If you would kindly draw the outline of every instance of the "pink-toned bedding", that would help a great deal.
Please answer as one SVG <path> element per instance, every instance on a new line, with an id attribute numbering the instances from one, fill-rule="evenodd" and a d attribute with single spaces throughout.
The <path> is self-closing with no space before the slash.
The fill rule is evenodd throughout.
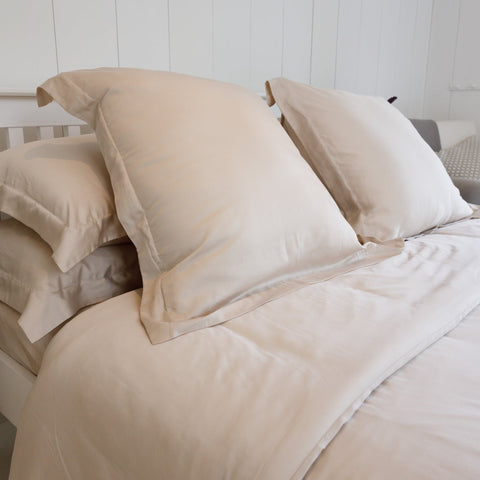
<path id="1" fill-rule="evenodd" d="M 402 254 L 290 293 L 227 323 L 190 333 L 163 344 L 151 345 L 139 318 L 140 292 L 130 292 L 89 309 L 67 325 L 51 342 L 38 378 L 20 421 L 11 472 L 11 480 L 110 479 L 223 479 L 418 478 L 480 478 L 479 373 L 480 330 L 478 310 L 468 316 L 480 302 L 480 220 L 468 220 L 407 242 Z M 442 338 L 466 318 L 465 323 Z"/>

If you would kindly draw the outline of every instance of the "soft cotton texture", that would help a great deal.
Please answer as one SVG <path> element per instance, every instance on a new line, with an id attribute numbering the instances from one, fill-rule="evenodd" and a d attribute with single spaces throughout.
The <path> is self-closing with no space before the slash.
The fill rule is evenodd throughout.
<path id="1" fill-rule="evenodd" d="M 287 480 L 303 478 L 312 463 L 338 432 L 372 391 L 403 365 L 429 353 L 423 350 L 455 326 L 480 302 L 480 220 L 469 220 L 407 242 L 402 254 L 290 293 L 225 324 L 197 331 L 153 347 L 145 336 L 139 318 L 140 293 L 131 292 L 93 307 L 73 320 L 56 335 L 44 358 L 42 369 L 19 424 L 12 466 L 13 478 L 24 480 L 77 480 L 100 478 L 104 480 L 198 479 L 219 480 Z M 480 478 L 479 435 L 480 404 L 474 396 L 467 404 L 471 431 L 449 429 L 448 403 L 440 402 L 437 427 L 425 450 L 435 454 L 429 463 L 437 466 L 435 480 Z M 462 363 L 475 356 L 454 355 L 461 348 L 479 350 L 480 335 L 464 338 L 461 345 L 447 341 L 438 356 L 428 363 L 423 376 L 407 376 L 396 391 L 404 395 L 420 393 L 425 377 L 445 374 L 443 381 L 429 382 L 440 389 L 439 395 L 450 395 L 450 390 L 471 392 L 470 379 L 478 384 L 478 363 Z M 404 473 L 429 460 L 422 458 L 422 444 L 414 457 L 397 456 L 401 447 L 395 440 L 415 435 L 423 420 L 412 414 L 410 424 L 387 444 L 393 461 L 405 464 Z M 454 457 L 456 437 L 466 446 L 463 457 Z M 366 449 L 379 443 L 367 435 L 360 447 Z M 443 363 L 451 363 L 453 371 L 463 372 L 461 379 L 451 375 Z M 381 478 L 416 478 L 409 475 L 397 477 L 394 470 Z M 419 394 L 419 410 L 430 404 L 431 390 L 426 404 Z M 371 454 L 370 472 L 375 472 L 375 450 Z M 328 479 L 358 478 L 331 474 Z M 348 473 L 349 451 L 342 460 Z"/>
<path id="2" fill-rule="evenodd" d="M 114 245 L 102 247 L 96 250 L 67 272 L 63 274 L 51 257 L 51 251 L 47 244 L 32 230 L 13 219 L 0 222 L 0 300 L 22 314 L 18 321 L 30 342 L 35 342 L 73 315 L 81 308 L 104 300 L 141 286 L 141 279 L 135 247 L 131 244 Z"/>
<path id="3" fill-rule="evenodd" d="M 43 140 L 25 144 L 0 153 L 0 211 L 12 216 L 37 232 L 52 248 L 52 257 L 62 271 L 67 271 L 102 244 L 124 237 L 125 233 L 116 216 L 113 194 L 108 174 L 94 134 L 80 136 Z"/>
<path id="4" fill-rule="evenodd" d="M 191 331 L 220 323 L 250 310 L 289 289 L 285 282 L 303 275 L 315 273 L 323 278 L 348 269 L 372 256 L 371 250 L 361 248 L 352 229 L 341 215 L 334 201 L 302 157 L 261 98 L 238 86 L 178 74 L 129 69 L 99 69 L 63 73 L 45 82 L 37 91 L 39 105 L 45 105 L 54 99 L 69 112 L 86 121 L 94 128 L 112 180 L 119 218 L 138 250 L 144 286 L 140 315 L 153 343 L 161 342 Z M 265 291 L 280 283 L 284 291 Z M 246 296 L 255 292 L 264 292 L 256 296 Z"/>
<path id="5" fill-rule="evenodd" d="M 270 104 L 277 103 L 284 117 L 284 125 L 299 149 L 324 183 L 356 232 L 363 241 L 386 242 L 419 234 L 431 228 L 469 216 L 473 211 L 462 198 L 436 155 L 415 129 L 409 120 L 383 98 L 366 96 L 335 90 L 318 89 L 282 78 L 267 81 L 267 96 Z"/>
<path id="6" fill-rule="evenodd" d="M 60 327 L 53 330 L 34 343 L 30 342 L 21 328 L 18 323 L 21 314 L 2 302 L 0 302 L 0 349 L 32 373 L 36 375 L 39 370 L 43 356 L 48 345 L 51 340 Z"/>

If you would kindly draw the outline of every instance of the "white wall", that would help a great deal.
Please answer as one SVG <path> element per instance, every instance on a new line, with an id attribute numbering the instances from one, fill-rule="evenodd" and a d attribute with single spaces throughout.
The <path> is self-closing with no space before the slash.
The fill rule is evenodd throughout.
<path id="1" fill-rule="evenodd" d="M 475 121 L 480 133 L 480 60 L 478 54 L 480 43 L 480 31 L 479 27 L 480 13 L 480 0 L 435 0 L 432 21 L 430 49 L 425 100 L 425 114 L 438 119 L 469 119 Z M 461 89 L 452 91 L 452 87 Z"/>
<path id="2" fill-rule="evenodd" d="M 265 79 L 281 75 L 317 86 L 341 88 L 363 93 L 400 97 L 397 106 L 409 116 L 422 116 L 423 109 L 428 51 L 433 0 L 81 0 L 0 0 L 0 89 L 31 89 L 59 71 L 102 66 L 123 66 L 173 70 L 239 83 L 257 92 L 262 92 Z"/>

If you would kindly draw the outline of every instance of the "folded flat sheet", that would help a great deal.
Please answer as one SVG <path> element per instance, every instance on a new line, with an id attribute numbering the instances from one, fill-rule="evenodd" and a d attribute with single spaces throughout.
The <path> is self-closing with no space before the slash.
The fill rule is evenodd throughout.
<path id="1" fill-rule="evenodd" d="M 18 323 L 18 319 L 20 318 L 20 314 L 2 302 L 0 302 L 0 349 L 35 375 L 38 373 L 44 353 L 49 343 L 60 327 L 49 333 L 35 343 L 31 343 Z"/>
<path id="2" fill-rule="evenodd" d="M 480 303 L 480 220 L 461 222 L 409 241 L 400 255 L 314 285 L 306 286 L 225 324 L 194 332 L 163 344 L 151 345 L 138 318 L 139 293 L 131 292 L 98 305 L 74 319 L 53 339 L 19 425 L 11 473 L 13 480 L 102 479 L 260 479 L 275 480 L 304 478 L 314 461 L 374 389 L 413 358 L 420 354 L 465 318 Z M 450 478 L 462 478 L 465 471 L 461 459 L 452 459 Z M 480 458 L 468 466 L 480 477 Z M 457 363 L 456 356 L 446 351 L 444 358 Z M 445 382 L 441 394 L 448 394 L 452 386 Z M 409 379 L 402 387 L 409 390 Z"/>

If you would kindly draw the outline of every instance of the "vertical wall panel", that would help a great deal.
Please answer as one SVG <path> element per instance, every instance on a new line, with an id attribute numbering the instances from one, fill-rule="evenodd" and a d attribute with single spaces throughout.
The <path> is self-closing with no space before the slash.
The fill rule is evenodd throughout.
<path id="1" fill-rule="evenodd" d="M 312 48 L 312 58 L 310 83 L 315 86 L 326 88 L 334 88 L 335 84 L 336 61 L 338 26 L 339 0 L 314 0 L 313 21 Z"/>
<path id="2" fill-rule="evenodd" d="M 144 68 L 158 70 L 169 70 L 170 66 L 169 55 L 169 15 L 168 0 L 138 0 L 134 2 L 130 0 L 116 0 L 119 54 L 119 66 L 126 67 Z"/>
<path id="3" fill-rule="evenodd" d="M 37 0 L 33 2 L 29 0 L 0 0 L 0 88 L 21 89 L 32 89 L 57 72 L 56 63 L 55 41 L 51 0 Z"/>
<path id="4" fill-rule="evenodd" d="M 433 0 L 419 0 L 417 6 L 415 33 L 415 45 L 413 55 L 411 81 L 411 100 L 410 113 L 412 118 L 421 118 L 423 115 L 423 111 L 428 60 L 430 32 L 433 4 Z"/>
<path id="5" fill-rule="evenodd" d="M 358 60 L 358 72 L 356 90 L 358 93 L 372 95 L 376 94 L 376 82 L 377 78 L 382 26 L 382 2 L 385 0 L 363 0 L 361 19 L 361 27 L 359 43 Z"/>
<path id="6" fill-rule="evenodd" d="M 338 36 L 336 66 L 336 79 L 335 88 L 350 91 L 356 91 L 357 87 L 359 64 L 359 51 L 361 32 L 362 4 L 362 0 L 340 0 L 340 4 L 338 24 Z"/>
<path id="7" fill-rule="evenodd" d="M 435 0 L 432 17 L 432 26 L 430 38 L 430 44 L 424 107 L 425 115 L 437 119 L 448 119 L 450 102 L 450 93 L 448 89 L 449 84 L 452 80 L 455 61 L 455 54 L 460 4 L 460 0 Z"/>
<path id="8" fill-rule="evenodd" d="M 389 96 L 398 95 L 397 85 L 400 80 L 398 79 L 399 69 L 397 54 L 399 42 L 405 41 L 403 35 L 399 36 L 400 24 L 399 26 L 401 1 L 386 0 L 382 6 L 382 23 L 381 44 L 379 54 L 379 60 L 377 80 L 377 94 L 388 98 Z"/>
<path id="9" fill-rule="evenodd" d="M 109 67 L 118 65 L 116 26 L 115 0 L 84 0 L 80 3 L 75 0 L 53 0 L 56 32 L 58 62 L 60 71 L 65 71 L 84 68 L 92 68 L 104 66 Z"/>
<path id="10" fill-rule="evenodd" d="M 172 71 L 191 74 L 206 77 L 212 77 L 213 73 L 213 21 L 212 0 L 170 0 L 170 55 Z"/>
<path id="11" fill-rule="evenodd" d="M 480 44 L 480 32 L 479 28 L 480 12 L 480 2 L 477 0 L 462 0 L 459 15 L 459 24 L 462 27 L 458 29 L 458 39 L 456 48 L 453 78 L 455 82 L 463 85 L 473 83 L 480 83 L 480 63 L 478 60 L 478 48 Z"/>
<path id="12" fill-rule="evenodd" d="M 396 43 L 394 47 L 396 65 L 394 82 L 392 84 L 392 95 L 397 95 L 398 99 L 396 105 L 400 110 L 408 116 L 410 116 L 412 97 L 411 85 L 410 81 L 413 71 L 412 65 L 415 48 L 415 33 L 417 6 L 417 0 L 404 0 L 400 1 L 399 19 L 396 30 Z M 385 96 L 390 95 L 388 90 L 384 92 Z"/>
<path id="13" fill-rule="evenodd" d="M 214 78 L 224 81 L 227 81 L 245 86 L 249 86 L 250 72 L 250 0 L 214 0 L 213 7 L 213 37 L 214 45 L 213 55 L 214 65 L 213 72 Z"/>
<path id="14" fill-rule="evenodd" d="M 3 63 L 0 73 L 0 87 L 31 88 L 57 71 L 57 62 L 60 70 L 116 65 L 158 69 L 165 69 L 224 80 L 244 85 L 257 92 L 263 92 L 265 79 L 281 75 L 316 86 L 346 89 L 361 93 L 399 96 L 398 107 L 406 113 L 421 116 L 424 102 L 427 114 L 447 118 L 450 106 L 456 115 L 464 106 L 461 94 L 450 95 L 448 84 L 453 80 L 480 83 L 480 65 L 472 60 L 472 45 L 478 44 L 476 22 L 480 14 L 480 3 L 476 0 L 137 0 L 85 0 L 81 3 L 71 0 L 0 0 L 0 57 Z M 455 51 L 460 4 L 462 29 L 458 36 L 458 47 Z"/>
<path id="15" fill-rule="evenodd" d="M 455 55 L 454 68 L 452 78 L 453 82 L 467 88 L 475 88 L 480 89 L 480 63 L 478 60 L 478 47 L 480 44 L 480 31 L 478 27 L 478 23 L 480 16 L 480 2 L 477 0 L 462 0 L 460 5 L 459 20 L 458 37 Z M 451 97 L 449 113 L 449 117 L 453 119 L 467 119 L 474 120 L 477 124 L 477 128 L 480 133 L 480 90 L 472 91 L 450 92 Z"/>
<path id="16" fill-rule="evenodd" d="M 312 24 L 313 0 L 284 0 L 284 20 L 283 43 L 283 64 L 282 75 L 296 81 L 309 84 L 310 80 L 311 50 L 312 42 Z"/>
<path id="17" fill-rule="evenodd" d="M 283 21 L 284 17 L 283 4 L 283 0 L 251 0 L 251 42 L 250 87 L 253 91 L 260 92 L 264 92 L 264 82 L 270 78 L 281 76 L 282 70 L 283 32 Z"/>

